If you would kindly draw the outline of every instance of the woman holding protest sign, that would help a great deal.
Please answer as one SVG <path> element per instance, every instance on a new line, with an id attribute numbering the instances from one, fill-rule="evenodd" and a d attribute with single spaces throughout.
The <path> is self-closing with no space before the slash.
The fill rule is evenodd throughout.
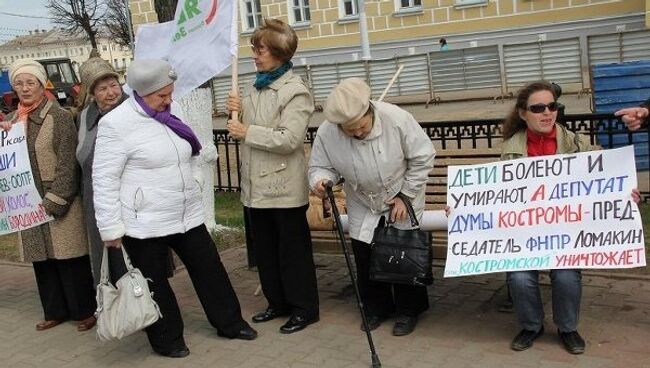
<path id="1" fill-rule="evenodd" d="M 21 232 L 24 258 L 33 263 L 37 283 L 45 318 L 35 326 L 40 331 L 54 327 L 69 319 L 78 321 L 77 331 L 87 331 L 95 325 L 94 311 L 96 307 L 88 251 L 88 246 L 82 211 L 81 201 L 78 193 L 80 173 L 75 157 L 77 141 L 77 132 L 71 115 L 45 97 L 46 73 L 42 65 L 32 59 L 21 59 L 12 64 L 9 69 L 10 81 L 19 98 L 18 109 L 7 117 L 7 121 L 1 123 L 2 130 L 9 130 L 13 124 L 24 124 L 25 128 L 32 175 L 36 187 L 43 200 L 43 206 L 47 214 L 54 217 L 53 221 L 25 230 Z"/>
<path id="2" fill-rule="evenodd" d="M 515 105 L 502 126 L 504 140 L 502 148 L 501 160 L 509 160 L 527 157 L 574 153 L 595 150 L 600 148 L 591 144 L 589 137 L 572 132 L 556 122 L 558 107 L 556 91 L 550 83 L 541 81 L 529 84 L 519 91 Z M 582 289 L 580 269 L 554 269 L 549 271 L 552 291 L 553 319 L 558 328 L 558 334 L 566 350 L 573 354 L 582 354 L 585 349 L 585 342 L 578 332 L 577 328 Z M 515 311 L 522 328 L 512 341 L 511 348 L 517 351 L 525 350 L 532 346 L 535 339 L 543 334 L 544 311 L 539 288 L 538 271 L 507 272 L 507 280 Z M 632 194 L 632 199 L 637 203 L 640 199 L 640 193 L 635 189 Z"/>
<path id="3" fill-rule="evenodd" d="M 269 306 L 252 317 L 253 322 L 262 323 L 284 316 L 290 316 L 279 332 L 287 334 L 296 332 L 319 320 L 319 304 L 315 268 L 313 260 L 311 239 L 306 216 L 308 205 L 308 186 L 306 176 L 306 161 L 303 143 L 310 117 L 314 108 L 309 90 L 301 78 L 293 73 L 291 60 L 298 46 L 298 39 L 293 29 L 284 22 L 274 19 L 266 19 L 264 25 L 257 29 L 251 38 L 253 57 L 257 70 L 257 76 L 253 86 L 248 87 L 241 99 L 232 93 L 226 106 L 229 111 L 241 111 L 240 121 L 228 120 L 228 129 L 231 137 L 241 141 L 241 202 L 250 209 L 251 226 L 254 248 L 262 289 Z"/>

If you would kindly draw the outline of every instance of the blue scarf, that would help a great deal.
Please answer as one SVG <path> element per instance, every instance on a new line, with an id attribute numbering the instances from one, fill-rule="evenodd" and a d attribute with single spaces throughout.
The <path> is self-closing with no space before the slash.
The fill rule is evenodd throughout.
<path id="1" fill-rule="evenodd" d="M 271 71 L 267 72 L 257 72 L 256 78 L 254 86 L 257 90 L 267 87 L 272 83 L 283 75 L 292 68 L 293 64 L 291 61 L 287 61 L 277 68 Z"/>
<path id="2" fill-rule="evenodd" d="M 142 97 L 137 94 L 137 92 L 133 91 L 135 100 L 151 118 L 170 128 L 176 135 L 185 140 L 190 144 L 192 151 L 192 156 L 198 155 L 202 147 L 198 139 L 189 126 L 187 125 L 176 116 L 171 113 L 171 107 L 168 105 L 165 111 L 159 112 L 154 110 L 146 104 Z"/>

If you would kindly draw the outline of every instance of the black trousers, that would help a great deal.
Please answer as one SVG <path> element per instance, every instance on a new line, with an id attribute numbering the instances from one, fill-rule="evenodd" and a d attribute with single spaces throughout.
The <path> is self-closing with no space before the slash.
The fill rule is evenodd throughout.
<path id="1" fill-rule="evenodd" d="M 70 319 L 75 320 L 82 320 L 93 315 L 96 309 L 95 294 L 89 256 L 61 260 L 50 259 L 33 263 L 34 271 L 40 298 L 43 307 L 45 320 L 57 320 L 62 321 Z"/>
<path id="2" fill-rule="evenodd" d="M 387 317 L 393 313 L 400 315 L 416 316 L 429 308 L 428 295 L 426 286 L 415 286 L 372 281 L 369 278 L 370 244 L 365 243 L 353 238 L 351 242 L 355 258 L 358 286 L 364 306 L 365 313 L 369 316 L 374 316 Z"/>
<path id="3" fill-rule="evenodd" d="M 295 208 L 273 208 L 265 209 L 251 208 L 251 226 L 254 239 L 254 250 L 262 289 L 270 307 L 280 311 L 293 313 L 293 315 L 311 318 L 319 315 L 319 303 L 315 267 L 313 259 L 311 238 L 306 217 L 307 205 Z"/>
<path id="4" fill-rule="evenodd" d="M 214 244 L 205 226 L 201 225 L 186 232 L 157 238 L 137 239 L 125 236 L 123 243 L 134 267 L 139 268 L 145 277 L 151 279 L 150 290 L 162 313 L 162 318 L 145 330 L 152 348 L 156 351 L 165 353 L 185 346 L 183 335 L 184 326 L 178 304 L 167 277 L 168 263 L 168 247 L 173 249 L 185 265 L 201 304 L 211 325 L 215 327 L 220 335 L 228 337 L 235 337 L 240 330 L 249 325 L 242 319 L 240 304 Z"/>

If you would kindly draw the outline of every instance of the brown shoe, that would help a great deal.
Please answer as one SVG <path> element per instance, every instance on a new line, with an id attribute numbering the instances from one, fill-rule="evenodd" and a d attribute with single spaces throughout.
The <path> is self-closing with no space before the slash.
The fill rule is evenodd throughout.
<path id="1" fill-rule="evenodd" d="M 92 316 L 80 321 L 79 320 L 77 327 L 77 331 L 81 332 L 89 330 L 93 328 L 96 324 L 96 317 Z"/>
<path id="2" fill-rule="evenodd" d="M 43 331 L 54 327 L 62 323 L 62 321 L 56 320 L 45 320 L 36 324 L 36 330 L 39 331 Z"/>

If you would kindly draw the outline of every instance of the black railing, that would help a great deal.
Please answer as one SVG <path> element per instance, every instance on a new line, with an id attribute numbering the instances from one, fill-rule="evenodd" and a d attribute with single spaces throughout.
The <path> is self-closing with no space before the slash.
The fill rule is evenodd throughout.
<path id="1" fill-rule="evenodd" d="M 618 147 L 631 144 L 635 145 L 637 168 L 647 171 L 650 160 L 649 137 L 650 129 L 640 131 L 630 132 L 620 120 L 611 114 L 577 114 L 564 116 L 564 124 L 571 130 L 590 136 L 592 143 L 597 143 L 606 148 Z M 502 142 L 501 125 L 502 119 L 473 120 L 432 122 L 422 122 L 421 125 L 434 144 L 437 150 L 491 148 Z M 215 191 L 240 191 L 239 170 L 239 143 L 229 136 L 226 129 L 213 130 L 214 141 L 219 153 L 219 158 L 217 162 L 218 171 L 215 176 Z M 310 149 L 316 135 L 317 127 L 310 127 L 307 132 L 305 140 L 306 151 Z M 644 201 L 650 201 L 650 173 L 646 185 L 640 185 Z"/>

